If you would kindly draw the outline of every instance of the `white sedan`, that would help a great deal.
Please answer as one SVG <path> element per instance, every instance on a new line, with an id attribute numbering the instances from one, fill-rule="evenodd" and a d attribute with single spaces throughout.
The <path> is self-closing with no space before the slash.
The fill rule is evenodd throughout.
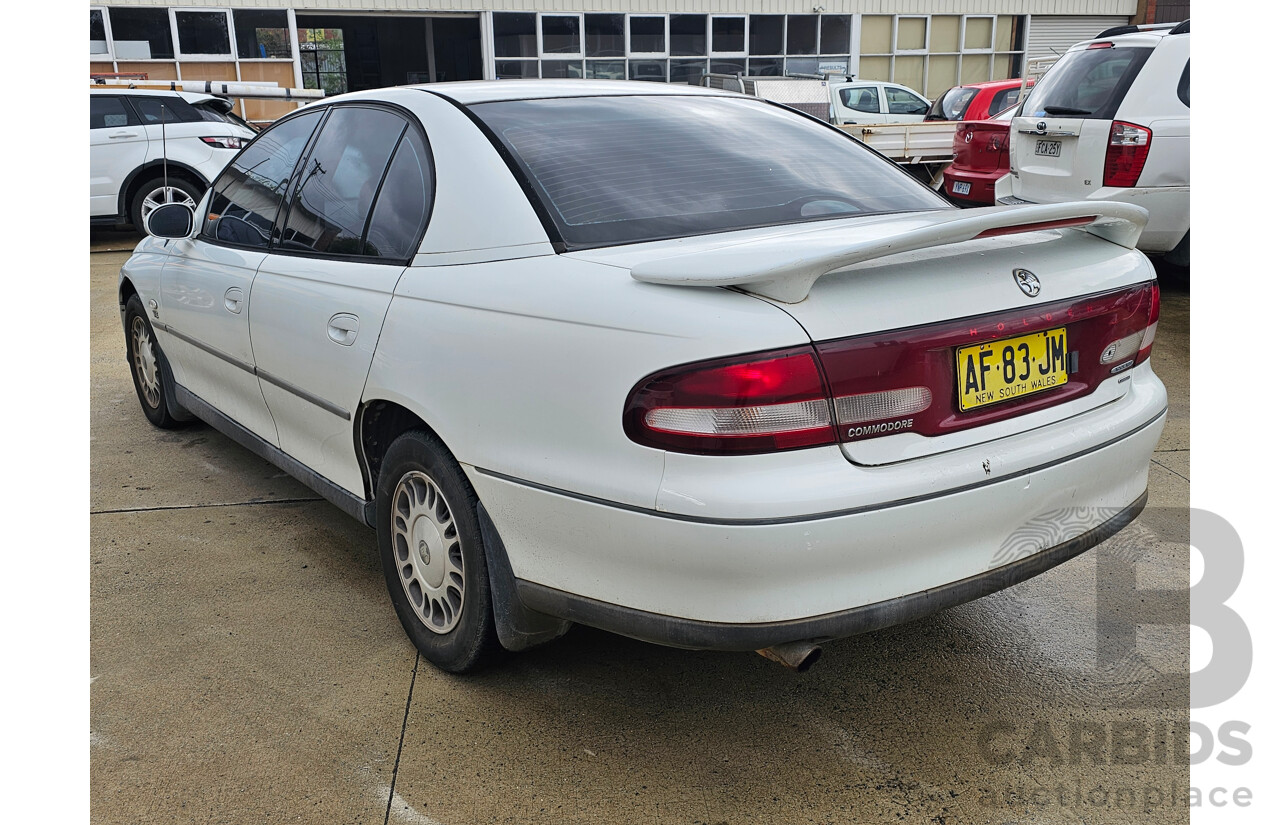
<path id="1" fill-rule="evenodd" d="M 374 529 L 392 602 L 408 635 L 426 658 L 447 671 L 471 671 L 499 652 L 551 641 L 575 622 L 685 649 L 759 650 L 800 669 L 812 663 L 823 641 L 896 624 L 1019 582 L 1079 554 L 1132 521 L 1146 502 L 1148 460 L 1164 425 L 1167 395 L 1150 362 L 1159 292 L 1148 260 L 1133 249 L 1146 213 L 1131 204 L 1065 204 L 959 210 L 841 131 L 759 99 L 685 86 L 580 80 L 474 82 L 388 89 L 338 96 L 281 119 L 243 150 L 197 207 L 163 206 L 121 274 L 119 295 L 134 383 L 145 415 L 160 428 L 198 417 L 295 476 Z"/>

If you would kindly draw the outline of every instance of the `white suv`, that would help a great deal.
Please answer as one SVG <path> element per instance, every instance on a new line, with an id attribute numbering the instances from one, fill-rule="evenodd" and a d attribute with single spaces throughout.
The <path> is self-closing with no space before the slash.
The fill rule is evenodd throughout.
<path id="1" fill-rule="evenodd" d="M 1168 262 L 1186 266 L 1189 249 L 1189 201 L 1190 91 L 1189 24 L 1188 20 L 1171 28 L 1141 29 L 1133 26 L 1105 31 L 1096 39 L 1074 45 L 1032 90 L 1012 125 L 1010 136 L 1010 173 L 996 183 L 999 203 L 1040 203 L 1091 200 L 1119 201 L 1141 205 L 1151 214 L 1137 247 L 1150 254 L 1165 254 Z"/>
<path id="2" fill-rule="evenodd" d="M 144 218 L 160 203 L 183 202 L 194 208 L 211 182 L 256 131 L 231 111 L 230 101 L 210 95 L 180 92 L 108 88 L 91 90 L 90 159 L 90 218 L 94 223 L 129 223 L 144 233 Z M 165 168 L 167 155 L 167 187 Z"/>

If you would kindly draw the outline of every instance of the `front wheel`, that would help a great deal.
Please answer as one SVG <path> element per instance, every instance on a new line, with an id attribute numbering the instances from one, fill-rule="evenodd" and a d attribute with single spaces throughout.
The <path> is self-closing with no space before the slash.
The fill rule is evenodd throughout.
<path id="1" fill-rule="evenodd" d="M 378 545 L 389 594 L 401 623 L 412 642 L 429 662 L 447 672 L 464 673 L 479 669 L 501 651 L 495 628 L 487 567 L 476 514 L 476 495 L 454 459 L 439 441 L 425 432 L 410 431 L 397 438 L 389 448 L 380 470 L 376 500 Z"/>
<path id="2" fill-rule="evenodd" d="M 175 415 L 169 404 L 166 392 L 166 372 L 163 362 L 163 354 L 159 347 L 139 297 L 135 294 L 130 297 L 126 305 L 125 322 L 127 356 L 134 385 L 143 412 L 152 424 L 163 429 L 176 429 L 183 423 L 184 419 Z"/>

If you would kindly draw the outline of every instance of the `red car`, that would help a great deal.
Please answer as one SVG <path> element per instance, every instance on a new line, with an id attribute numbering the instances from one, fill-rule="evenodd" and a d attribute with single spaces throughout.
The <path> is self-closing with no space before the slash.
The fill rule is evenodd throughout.
<path id="1" fill-rule="evenodd" d="M 943 120 L 985 120 L 1007 108 L 1017 101 L 1022 82 L 1018 77 L 1013 79 L 961 85 L 952 88 L 935 100 L 925 118 L 926 121 Z M 1034 86 L 1034 81 L 1028 81 L 1027 88 Z"/>
<path id="2" fill-rule="evenodd" d="M 1009 171 L 1009 133 L 1012 116 L 1017 109 L 1016 104 L 988 119 L 968 120 L 958 123 L 953 140 L 954 161 L 944 170 L 943 194 L 952 200 L 963 205 L 992 205 L 995 201 L 994 182 Z"/>

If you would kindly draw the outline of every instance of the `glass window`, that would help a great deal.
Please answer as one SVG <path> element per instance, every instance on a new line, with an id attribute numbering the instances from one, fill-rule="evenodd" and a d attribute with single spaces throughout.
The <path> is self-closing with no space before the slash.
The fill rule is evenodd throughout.
<path id="1" fill-rule="evenodd" d="M 821 19 L 821 53 L 832 55 L 849 55 L 851 46 L 851 24 L 849 15 L 823 15 Z"/>
<path id="2" fill-rule="evenodd" d="M 746 74 L 746 59 L 714 59 L 710 61 L 710 73 L 731 74 Z"/>
<path id="3" fill-rule="evenodd" d="M 783 29 L 784 17 L 780 15 L 751 15 L 750 20 L 749 50 L 751 55 L 777 55 L 783 53 Z"/>
<path id="4" fill-rule="evenodd" d="M 560 60 L 542 60 L 541 65 L 541 77 L 546 78 L 572 78 L 577 79 L 584 77 L 583 61 L 579 60 L 570 61 Z"/>
<path id="5" fill-rule="evenodd" d="M 526 173 L 567 244 L 573 248 L 637 242 L 873 213 L 947 208 L 941 200 L 894 165 L 845 134 L 785 109 L 754 100 L 713 97 L 627 96 L 507 101 L 472 105 L 471 110 L 495 133 Z"/>
<path id="6" fill-rule="evenodd" d="M 108 54 L 104 19 L 102 10 L 90 10 L 90 55 L 100 54 L 104 55 Z"/>
<path id="7" fill-rule="evenodd" d="M 627 76 L 625 60 L 587 60 L 586 65 L 586 77 L 598 79 L 625 80 Z"/>
<path id="8" fill-rule="evenodd" d="M 866 113 L 880 113 L 879 97 L 876 88 L 846 88 L 839 91 L 841 102 L 847 108 Z"/>
<path id="9" fill-rule="evenodd" d="M 1190 63 L 1189 59 L 1180 77 L 1177 87 L 1177 95 L 1180 101 L 1186 106 L 1190 107 Z"/>
<path id="10" fill-rule="evenodd" d="M 320 29 L 299 29 L 298 34 L 304 88 L 323 89 L 328 96 L 347 92 L 344 31 L 338 28 Z"/>
<path id="11" fill-rule="evenodd" d="M 226 12 L 195 12 L 175 11 L 180 51 L 184 54 L 193 55 L 229 55 L 231 51 Z"/>
<path id="12" fill-rule="evenodd" d="M 818 59 L 815 57 L 806 57 L 794 58 L 788 57 L 785 63 L 787 75 L 816 75 L 818 72 Z"/>
<path id="13" fill-rule="evenodd" d="M 787 55 L 817 55 L 818 26 L 819 15 L 787 15 L 786 27 L 787 31 Z"/>
<path id="14" fill-rule="evenodd" d="M 433 182 L 430 156 L 424 141 L 416 130 L 409 128 L 396 151 L 369 222 L 365 254 L 392 259 L 406 260 L 416 253 L 418 241 L 432 200 Z"/>
<path id="15" fill-rule="evenodd" d="M 707 52 L 707 17 L 703 15 L 672 15 L 670 18 L 671 56 L 705 56 Z"/>
<path id="16" fill-rule="evenodd" d="M 665 33 L 666 17 L 647 17 L 631 16 L 630 21 L 630 51 L 634 53 L 661 53 L 666 51 L 666 37 Z"/>
<path id="17" fill-rule="evenodd" d="M 667 82 L 667 60 L 631 60 L 629 64 L 629 80 Z"/>
<path id="18" fill-rule="evenodd" d="M 110 128 L 118 128 L 137 124 L 136 120 L 130 111 L 119 97 L 100 95 L 90 95 L 91 107 L 91 129 Z"/>
<path id="19" fill-rule="evenodd" d="M 498 79 L 512 79 L 535 78 L 539 77 L 537 60 L 497 60 L 495 64 L 495 74 Z"/>
<path id="20" fill-rule="evenodd" d="M 753 76 L 783 76 L 783 58 L 779 57 L 773 58 L 758 58 L 752 57 L 748 63 L 748 75 Z"/>
<path id="21" fill-rule="evenodd" d="M 372 203 L 393 151 L 407 125 L 400 116 L 382 109 L 346 106 L 336 108 L 326 121 L 314 146 L 298 173 L 299 183 L 293 194 L 279 245 L 282 250 L 306 251 L 337 255 L 368 255 L 363 242 Z"/>
<path id="22" fill-rule="evenodd" d="M 532 13 L 493 13 L 494 48 L 496 57 L 537 57 L 536 15 Z"/>
<path id="23" fill-rule="evenodd" d="M 978 90 L 974 88 L 957 86 L 952 88 L 934 101 L 927 116 L 928 120 L 948 120 L 953 121 L 962 119 L 970 103 L 976 95 Z"/>
<path id="24" fill-rule="evenodd" d="M 173 94 L 163 94 L 159 95 L 132 95 L 130 100 L 144 125 L 184 122 L 198 122 L 204 120 L 198 111 L 182 98 Z"/>
<path id="25" fill-rule="evenodd" d="M 713 52 L 724 53 L 742 53 L 746 51 L 745 37 L 746 21 L 745 17 L 712 17 L 711 23 L 712 37 L 711 48 Z"/>
<path id="26" fill-rule="evenodd" d="M 209 209 L 201 233 L 204 238 L 247 246 L 264 248 L 268 246 L 283 194 L 290 181 L 299 158 L 323 113 L 323 109 L 315 108 L 277 122 L 262 133 L 239 155 L 214 183 Z"/>
<path id="27" fill-rule="evenodd" d="M 1022 111 L 1029 116 L 1060 115 L 1096 119 L 1111 119 L 1137 74 L 1151 53 L 1151 48 L 1117 47 L 1106 49 L 1090 49 L 1069 52 L 1058 60 L 1030 92 Z"/>
<path id="28" fill-rule="evenodd" d="M 929 102 L 904 89 L 885 87 L 885 93 L 889 114 L 920 115 L 926 114 L 929 108 Z"/>
<path id="29" fill-rule="evenodd" d="M 582 50 L 579 22 L 578 16 L 545 15 L 541 18 L 542 32 L 542 50 L 544 54 L 581 54 Z"/>
<path id="30" fill-rule="evenodd" d="M 1020 89 L 1018 86 L 1012 88 L 994 93 L 991 103 L 988 108 L 988 115 L 994 115 L 1016 102 Z"/>
<path id="31" fill-rule="evenodd" d="M 682 59 L 684 60 L 672 59 L 670 63 L 670 83 L 685 83 L 693 85 L 699 85 L 703 73 L 707 71 L 707 63 L 706 59 L 696 60 Z"/>
<path id="32" fill-rule="evenodd" d="M 279 58 L 290 58 L 292 54 L 288 29 L 287 12 L 270 10 L 235 10 L 233 14 L 238 56 L 244 59 Z"/>
<path id="33" fill-rule="evenodd" d="M 586 57 L 623 57 L 626 52 L 625 29 L 625 16 L 620 14 L 587 14 L 584 18 Z"/>
<path id="34" fill-rule="evenodd" d="M 164 9 L 133 8 L 115 8 L 110 11 L 115 57 L 120 60 L 143 59 L 172 59 L 174 55 L 168 11 Z"/>

